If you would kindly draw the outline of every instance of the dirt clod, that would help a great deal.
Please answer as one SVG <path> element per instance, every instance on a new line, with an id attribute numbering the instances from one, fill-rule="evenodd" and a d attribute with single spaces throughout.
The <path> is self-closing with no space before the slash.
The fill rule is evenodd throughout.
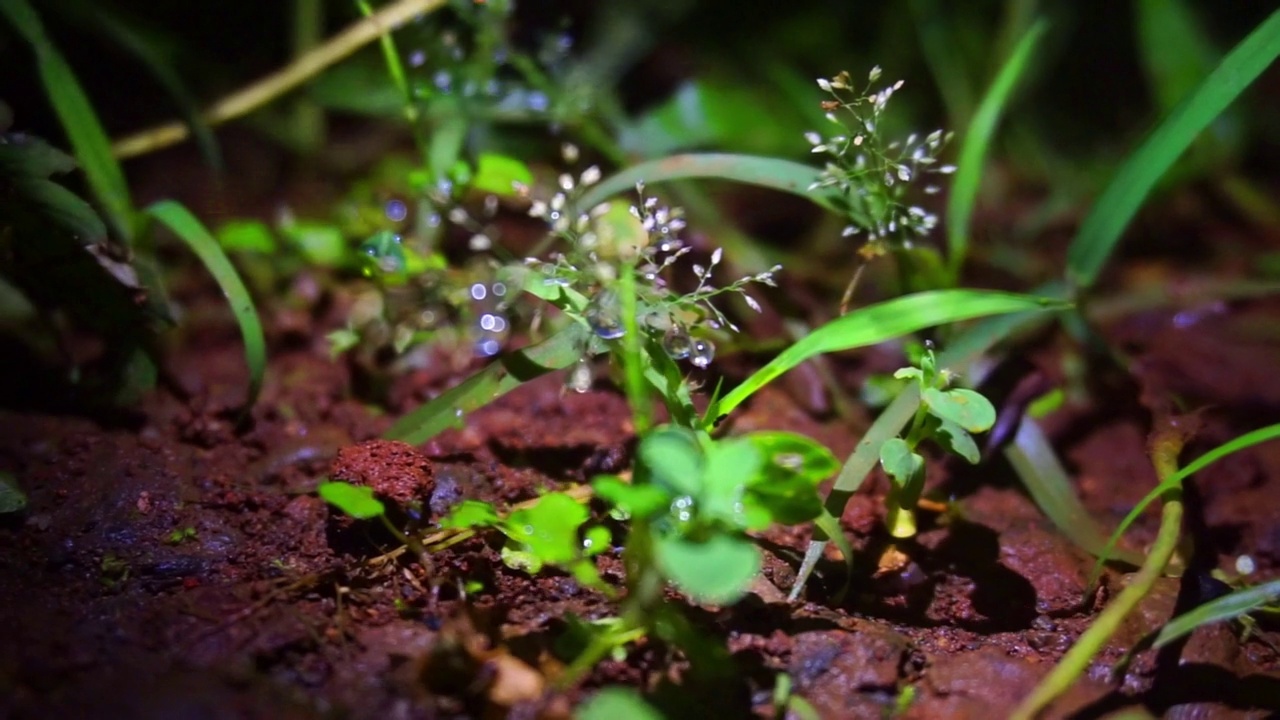
<path id="1" fill-rule="evenodd" d="M 402 505 L 420 502 L 430 497 L 434 484 L 434 471 L 431 461 L 414 447 L 404 442 L 378 439 L 368 441 L 341 449 L 331 468 L 331 476 L 335 479 L 353 484 L 371 487 L 377 495 Z"/>

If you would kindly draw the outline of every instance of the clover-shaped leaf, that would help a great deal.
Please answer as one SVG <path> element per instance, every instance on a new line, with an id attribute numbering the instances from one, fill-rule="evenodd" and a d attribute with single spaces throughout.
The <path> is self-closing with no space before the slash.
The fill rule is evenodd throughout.
<path id="1" fill-rule="evenodd" d="M 701 542 L 674 536 L 659 537 L 655 545 L 655 559 L 662 573 L 695 601 L 717 604 L 730 604 L 741 597 L 761 567 L 761 557 L 758 548 L 748 539 L 734 535 L 721 533 L 714 535 Z"/>
<path id="2" fill-rule="evenodd" d="M 909 487 L 912 483 L 923 477 L 924 467 L 924 461 L 923 457 L 912 451 L 905 441 L 900 438 L 892 438 L 882 444 L 880 452 L 880 462 L 885 471 L 899 488 Z"/>

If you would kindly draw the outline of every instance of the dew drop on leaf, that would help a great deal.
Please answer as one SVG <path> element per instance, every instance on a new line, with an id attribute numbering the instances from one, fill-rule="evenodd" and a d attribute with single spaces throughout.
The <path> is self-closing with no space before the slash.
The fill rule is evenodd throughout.
<path id="1" fill-rule="evenodd" d="M 595 334 L 606 340 L 621 338 L 625 333 L 621 315 L 621 304 L 616 294 L 608 290 L 604 290 L 594 296 L 586 308 L 584 314 L 585 318 Z"/>
<path id="2" fill-rule="evenodd" d="M 592 370 L 586 358 L 580 358 L 570 372 L 565 384 L 566 388 L 578 393 L 585 393 L 589 391 L 591 387 L 593 379 Z"/>
<path id="3" fill-rule="evenodd" d="M 688 358 L 693 350 L 694 344 L 686 330 L 681 325 L 672 325 L 664 335 L 662 343 L 664 349 L 671 358 L 678 360 Z"/>
<path id="4" fill-rule="evenodd" d="M 693 341 L 690 356 L 691 363 L 697 367 L 704 369 L 708 367 L 714 358 L 715 350 L 714 344 L 711 341 L 703 339 L 698 339 Z"/>

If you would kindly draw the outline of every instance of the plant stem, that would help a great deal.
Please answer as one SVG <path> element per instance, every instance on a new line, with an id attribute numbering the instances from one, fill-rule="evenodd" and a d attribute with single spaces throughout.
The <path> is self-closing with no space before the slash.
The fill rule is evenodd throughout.
<path id="1" fill-rule="evenodd" d="M 1179 543 L 1183 513 L 1182 492 L 1179 486 L 1164 493 L 1161 521 L 1156 539 L 1147 558 L 1128 584 L 1109 606 L 1103 610 L 1062 659 L 1010 716 L 1011 720 L 1032 720 L 1050 703 L 1066 691 L 1084 672 L 1095 655 L 1100 652 L 1125 619 L 1151 590 L 1164 571 Z M 1153 463 L 1162 482 L 1176 473 L 1176 458 L 1187 438 L 1176 427 L 1159 431 L 1153 446 Z"/>
<path id="2" fill-rule="evenodd" d="M 371 17 L 359 20 L 325 43 L 281 69 L 227 96 L 212 106 L 205 114 L 206 123 L 214 125 L 245 115 L 292 90 L 391 30 L 420 16 L 433 12 L 446 4 L 445 0 L 401 0 L 380 10 Z M 149 153 L 187 139 L 191 133 L 185 124 L 176 121 L 134 133 L 114 143 L 112 150 L 117 158 L 124 159 Z"/>

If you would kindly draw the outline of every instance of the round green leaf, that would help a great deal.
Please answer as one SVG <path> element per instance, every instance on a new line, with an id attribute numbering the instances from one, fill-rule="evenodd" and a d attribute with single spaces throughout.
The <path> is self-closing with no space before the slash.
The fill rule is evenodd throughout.
<path id="1" fill-rule="evenodd" d="M 990 402 L 978 392 L 963 388 L 944 390 L 929 388 L 922 391 L 922 400 L 928 407 L 930 413 L 941 419 L 953 422 L 969 432 L 984 432 L 990 429 L 996 420 L 996 411 Z"/>
<path id="2" fill-rule="evenodd" d="M 664 427 L 653 432 L 640 441 L 638 455 L 653 481 L 667 488 L 677 495 L 700 495 L 702 490 L 704 467 L 704 456 L 695 436 L 690 431 L 674 427 Z"/>
<path id="3" fill-rule="evenodd" d="M 515 183 L 530 187 L 533 183 L 533 176 L 527 165 L 519 160 L 508 156 L 490 153 L 482 153 L 478 158 L 476 171 L 471 181 L 472 189 L 483 192 L 509 197 L 515 195 Z"/>
<path id="4" fill-rule="evenodd" d="M 761 567 L 760 551 L 751 541 L 734 535 L 720 534 L 700 542 L 678 537 L 663 537 L 655 544 L 655 559 L 662 573 L 695 601 L 717 604 L 730 604 L 741 597 Z"/>
<path id="5" fill-rule="evenodd" d="M 882 444 L 880 452 L 880 461 L 885 471 L 899 487 L 906 487 L 917 477 L 923 473 L 924 461 L 920 455 L 912 451 L 904 440 L 900 438 L 892 438 Z"/>
<path id="6" fill-rule="evenodd" d="M 632 689 L 621 687 L 610 687 L 601 690 L 595 694 L 574 712 L 574 720 L 618 720 L 624 718 L 628 720 L 663 720 L 663 716 L 643 699 L 639 693 Z"/>
<path id="7" fill-rule="evenodd" d="M 441 528 L 447 528 L 462 529 L 476 527 L 487 527 L 497 525 L 500 519 L 494 507 L 490 503 L 474 500 L 464 500 L 453 508 L 449 515 L 442 519 L 439 523 Z"/>
<path id="8" fill-rule="evenodd" d="M 625 482 L 617 476 L 601 476 L 591 482 L 595 495 L 632 518 L 647 518 L 668 509 L 673 498 L 664 488 L 651 484 L 638 485 Z"/>
<path id="9" fill-rule="evenodd" d="M 576 559 L 581 555 L 582 547 L 578 537 L 578 528 L 587 520 L 589 513 L 585 506 L 564 493 L 550 493 L 543 496 L 531 507 L 518 510 L 510 514 L 502 529 L 511 539 L 523 545 L 523 549 L 535 555 L 547 564 L 565 564 Z"/>

